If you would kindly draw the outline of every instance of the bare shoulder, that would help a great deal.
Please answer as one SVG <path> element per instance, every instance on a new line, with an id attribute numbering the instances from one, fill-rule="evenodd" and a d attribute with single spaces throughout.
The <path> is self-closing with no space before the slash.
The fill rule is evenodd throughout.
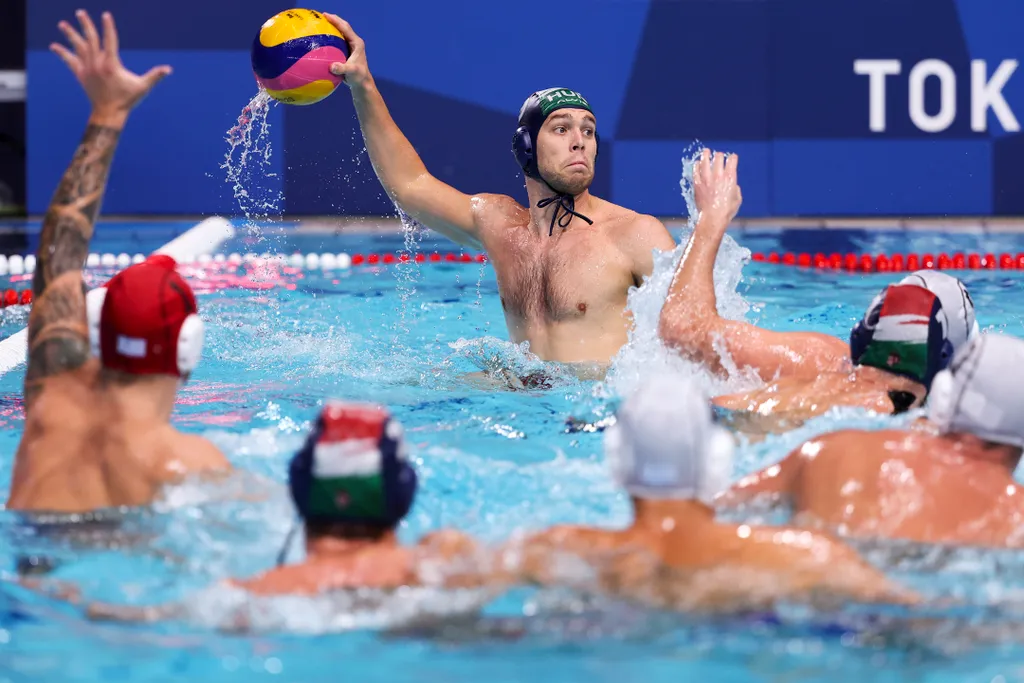
<path id="1" fill-rule="evenodd" d="M 175 470 L 181 468 L 179 474 L 213 473 L 222 472 L 226 473 L 231 471 L 231 466 L 226 456 L 210 441 L 198 435 L 175 432 L 174 449 Z"/>
<path id="2" fill-rule="evenodd" d="M 664 251 L 670 251 L 676 248 L 677 244 L 662 221 L 654 216 L 643 214 L 638 214 L 634 224 L 634 230 L 637 242 L 645 249 L 658 249 Z"/>
<path id="3" fill-rule="evenodd" d="M 545 546 L 553 550 L 572 552 L 585 552 L 593 550 L 605 550 L 618 545 L 619 538 L 615 533 L 600 529 L 570 525 L 558 525 L 540 532 L 528 538 L 528 542 L 538 546 Z"/>
<path id="4" fill-rule="evenodd" d="M 652 215 L 639 213 L 625 207 L 602 200 L 603 204 L 601 208 L 606 222 L 613 233 L 620 237 L 636 239 L 660 239 L 667 236 L 671 239 L 667 229 L 661 220 Z"/>
<path id="5" fill-rule="evenodd" d="M 453 529 L 443 529 L 424 535 L 417 544 L 420 550 L 446 557 L 474 554 L 480 549 L 476 540 L 466 533 Z"/>
<path id="6" fill-rule="evenodd" d="M 850 429 L 845 429 L 831 432 L 816 436 L 800 444 L 790 454 L 791 458 L 813 460 L 847 448 L 852 444 L 858 443 L 859 439 L 869 433 L 862 430 Z"/>
<path id="7" fill-rule="evenodd" d="M 676 243 L 662 222 L 654 216 L 639 213 L 605 201 L 601 212 L 605 235 L 629 259 L 634 278 L 638 285 L 643 277 L 650 275 L 653 269 L 654 251 L 670 251 L 676 248 Z"/>
<path id="8" fill-rule="evenodd" d="M 527 209 L 509 195 L 485 193 L 474 195 L 471 199 L 473 213 L 480 224 L 493 224 L 502 220 L 514 220 L 521 217 Z"/>
<path id="9" fill-rule="evenodd" d="M 862 459 L 863 455 L 879 454 L 887 450 L 905 451 L 914 448 L 911 442 L 921 439 L 922 434 L 896 429 L 880 430 L 843 429 L 818 436 L 804 443 L 793 451 L 792 455 L 808 460 L 817 460 L 850 457 Z"/>
<path id="10" fill-rule="evenodd" d="M 824 448 L 842 448 L 861 443 L 875 443 L 900 439 L 911 434 L 898 429 L 876 430 L 869 430 L 848 428 L 830 432 L 814 439 Z"/>
<path id="11" fill-rule="evenodd" d="M 254 576 L 242 579 L 230 579 L 225 582 L 227 586 L 243 590 L 255 596 L 267 596 L 288 594 L 309 595 L 316 595 L 319 591 L 316 582 L 310 580 L 308 568 L 304 565 L 288 565 L 273 568 Z"/>

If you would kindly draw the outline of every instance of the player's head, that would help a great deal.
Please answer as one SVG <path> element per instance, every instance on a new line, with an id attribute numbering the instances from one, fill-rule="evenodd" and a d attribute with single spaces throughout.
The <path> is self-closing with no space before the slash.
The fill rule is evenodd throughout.
<path id="1" fill-rule="evenodd" d="M 204 340 L 204 325 L 198 314 L 196 298 L 188 283 L 177 273 L 175 261 L 170 256 L 157 255 L 121 271 L 103 286 L 87 293 L 87 312 L 91 350 L 99 359 L 104 369 L 126 381 L 144 377 L 171 377 L 181 382 L 187 379 L 199 362 Z"/>
<path id="2" fill-rule="evenodd" d="M 513 140 L 513 153 L 527 177 L 545 183 L 557 193 L 575 196 L 587 189 L 593 181 L 598 150 L 597 122 L 590 104 L 580 93 L 564 88 L 549 88 L 530 95 L 522 106 Z"/>
<path id="3" fill-rule="evenodd" d="M 915 284 L 895 284 L 887 287 L 874 298 L 861 321 L 856 324 L 851 332 L 850 343 L 851 359 L 855 364 L 873 367 L 919 382 L 927 389 L 937 373 L 947 367 L 953 356 L 954 348 L 949 339 L 950 326 L 939 298 L 930 290 Z"/>
<path id="4" fill-rule="evenodd" d="M 715 423 L 710 402 L 700 386 L 691 378 L 657 376 L 646 382 L 626 400 L 616 414 L 616 422 L 605 431 L 605 454 L 615 480 L 635 499 L 698 500 L 708 505 L 728 486 L 731 477 L 735 442 L 728 430 Z"/>
<path id="5" fill-rule="evenodd" d="M 331 400 L 326 403 L 304 445 L 292 459 L 289 469 L 289 486 L 296 509 L 306 524 L 307 536 L 327 535 L 377 538 L 395 529 L 411 508 L 417 487 L 417 474 L 407 460 L 403 431 L 399 422 L 380 406 Z"/>

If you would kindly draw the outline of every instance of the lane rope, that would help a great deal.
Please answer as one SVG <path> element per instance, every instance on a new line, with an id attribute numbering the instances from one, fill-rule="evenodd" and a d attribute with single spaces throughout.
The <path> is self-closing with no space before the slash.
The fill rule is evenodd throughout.
<path id="1" fill-rule="evenodd" d="M 388 265 L 410 263 L 487 263 L 485 254 L 474 254 L 450 252 L 417 253 L 413 256 L 406 252 L 390 253 L 311 253 L 277 254 L 249 252 L 245 253 L 184 255 L 176 259 L 181 265 L 204 266 L 211 264 L 241 265 L 255 262 L 268 265 L 279 265 L 312 270 L 320 269 L 325 270 L 346 269 L 356 266 Z M 125 268 L 133 264 L 142 262 L 146 257 L 140 253 L 133 254 L 89 253 L 85 266 L 89 270 L 96 269 Z M 0 255 L 0 276 L 33 274 L 36 266 L 36 256 Z"/>
<path id="2" fill-rule="evenodd" d="M 234 237 L 235 231 L 232 222 L 221 216 L 212 216 L 205 219 L 159 248 L 154 253 L 167 254 L 179 260 L 190 254 L 210 254 Z M 0 376 L 26 363 L 28 352 L 28 331 L 26 327 L 0 341 Z M 16 255 L 4 258 L 5 271 L 1 275 L 30 275 L 35 271 L 36 259 L 34 255 L 23 256 Z M 8 292 L 4 291 L 4 302 L 9 301 Z M 26 294 L 16 293 L 19 301 Z M 143 255 L 136 255 L 139 261 L 144 260 Z M 20 272 L 12 272 L 12 260 L 14 269 Z M 119 257 L 114 257 L 115 265 Z M 27 295 L 31 302 L 31 292 Z M 134 259 L 128 257 L 129 263 Z"/>
<path id="3" fill-rule="evenodd" d="M 815 254 L 786 252 L 773 252 L 768 253 L 758 252 L 752 254 L 753 261 L 793 267 L 838 270 L 853 272 L 900 272 L 924 269 L 947 270 L 1024 270 L 1024 253 L 1013 254 L 1007 253 L 996 254 L 964 253 L 958 252 L 951 255 L 943 252 L 937 255 L 930 253 L 920 254 L 877 254 L 833 253 L 826 255 L 820 252 Z"/>

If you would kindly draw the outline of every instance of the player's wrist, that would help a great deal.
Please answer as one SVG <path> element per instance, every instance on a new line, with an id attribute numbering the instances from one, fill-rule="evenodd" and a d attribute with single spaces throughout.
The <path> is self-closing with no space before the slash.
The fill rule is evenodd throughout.
<path id="1" fill-rule="evenodd" d="M 353 97 L 364 98 L 371 96 L 377 93 L 377 89 L 372 75 L 368 74 L 358 82 L 349 83 Z"/>
<path id="2" fill-rule="evenodd" d="M 119 130 L 124 128 L 128 117 L 128 110 L 114 108 L 94 107 L 88 121 L 89 125 L 95 125 Z"/>

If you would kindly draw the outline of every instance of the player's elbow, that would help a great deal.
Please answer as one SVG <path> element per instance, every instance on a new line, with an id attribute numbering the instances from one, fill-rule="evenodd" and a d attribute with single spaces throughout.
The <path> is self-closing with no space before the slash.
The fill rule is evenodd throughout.
<path id="1" fill-rule="evenodd" d="M 438 194 L 438 180 L 425 171 L 396 183 L 389 189 L 388 194 L 400 209 L 411 215 L 423 211 Z"/>
<path id="2" fill-rule="evenodd" d="M 702 346 L 703 339 L 706 335 L 706 326 L 701 324 L 690 316 L 685 315 L 671 309 L 670 301 L 667 301 L 659 317 L 658 333 L 664 344 L 681 352 L 693 352 Z"/>

